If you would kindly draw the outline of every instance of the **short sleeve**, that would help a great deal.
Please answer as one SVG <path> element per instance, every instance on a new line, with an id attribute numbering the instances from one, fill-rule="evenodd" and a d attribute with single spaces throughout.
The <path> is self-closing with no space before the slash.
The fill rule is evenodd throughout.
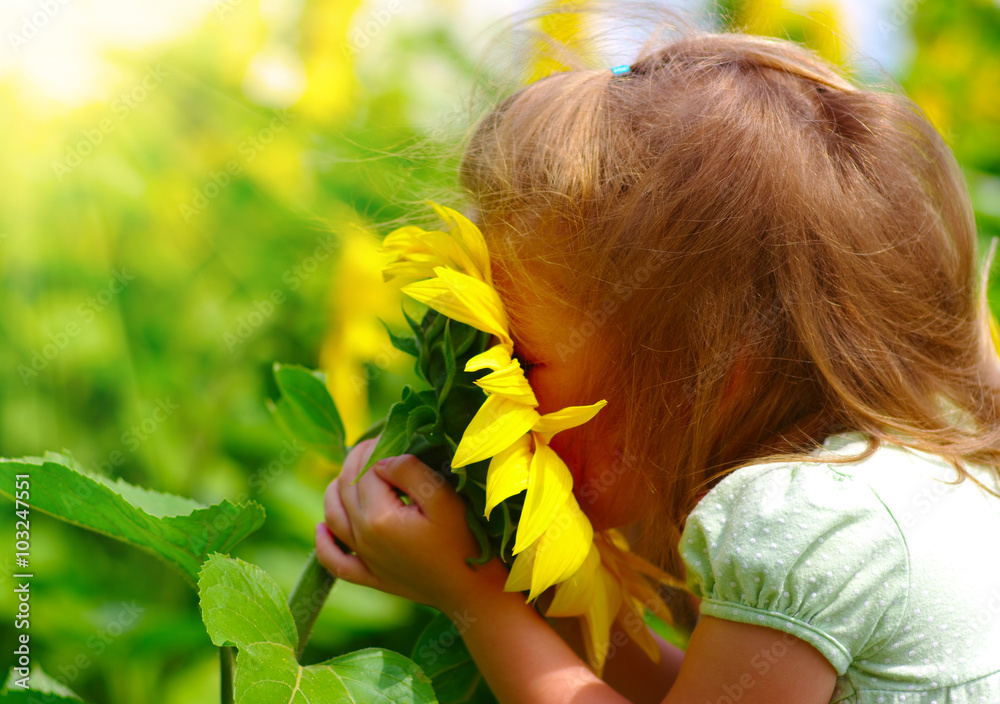
<path id="1" fill-rule="evenodd" d="M 886 645 L 902 621 L 909 585 L 909 567 L 905 541 L 893 517 L 869 485 L 855 477 L 838 473 L 831 465 L 807 462 L 750 466 L 734 471 L 705 495 L 687 519 L 680 546 L 690 588 L 701 600 L 701 613 L 722 619 L 760 625 L 786 632 L 816 647 L 842 676 L 853 660 L 873 657 Z"/>

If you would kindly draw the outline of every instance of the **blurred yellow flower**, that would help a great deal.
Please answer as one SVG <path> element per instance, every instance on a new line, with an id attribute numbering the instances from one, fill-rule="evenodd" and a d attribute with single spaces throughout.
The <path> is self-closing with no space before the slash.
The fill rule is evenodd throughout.
<path id="1" fill-rule="evenodd" d="M 369 404 L 369 384 L 375 371 L 401 372 L 407 365 L 405 356 L 393 348 L 380 319 L 391 325 L 406 324 L 400 311 L 398 294 L 382 284 L 381 268 L 386 258 L 381 255 L 377 238 L 361 226 L 352 225 L 341 229 L 338 239 L 339 255 L 329 294 L 330 326 L 320 352 L 320 364 L 327 372 L 327 385 L 337 405 L 349 439 L 357 438 L 371 423 Z"/>
<path id="2" fill-rule="evenodd" d="M 516 356 L 504 306 L 492 282 L 488 249 L 479 228 L 455 210 L 431 204 L 449 227 L 448 233 L 406 226 L 387 235 L 383 249 L 395 257 L 383 271 L 386 280 L 398 278 L 406 282 L 401 291 L 448 317 L 494 335 L 497 344 L 468 361 L 465 371 L 492 370 L 476 382 L 486 393 L 486 399 L 459 441 L 452 464 L 455 468 L 490 459 L 486 488 L 486 518 L 500 502 L 525 491 L 525 498 L 512 549 L 515 557 L 505 588 L 509 591 L 528 591 L 530 601 L 555 584 L 555 598 L 547 613 L 552 616 L 574 616 L 584 620 L 589 663 L 599 673 L 606 658 L 611 626 L 615 618 L 631 613 L 642 616 L 648 607 L 669 619 L 669 613 L 646 578 L 673 582 L 663 572 L 630 553 L 628 545 L 616 530 L 597 534 L 573 495 L 573 475 L 549 443 L 553 435 L 591 420 L 607 403 L 603 400 L 587 406 L 568 407 L 545 415 L 537 413 L 538 402 Z M 631 635 L 656 660 L 660 650 L 644 625 Z"/>

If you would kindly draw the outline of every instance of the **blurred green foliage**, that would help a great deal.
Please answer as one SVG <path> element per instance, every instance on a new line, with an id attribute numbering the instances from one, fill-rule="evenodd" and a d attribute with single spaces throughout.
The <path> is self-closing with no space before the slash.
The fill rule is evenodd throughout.
<path id="1" fill-rule="evenodd" d="M 446 148 L 458 136 L 477 67 L 464 28 L 446 13 L 454 2 L 429 2 L 426 22 L 400 21 L 381 5 L 338 0 L 307 0 L 281 16 L 252 0 L 227 0 L 190 19 L 187 31 L 142 47 L 110 48 L 102 57 L 113 70 L 100 99 L 69 108 L 41 95 L 15 73 L 0 79 L 0 354 L 0 456 L 14 457 L 67 448 L 85 466 L 142 485 L 211 502 L 246 494 L 266 507 L 268 522 L 235 553 L 262 566 L 289 591 L 312 544 L 313 527 L 322 517 L 322 490 L 336 469 L 317 455 L 290 451 L 263 402 L 278 395 L 270 374 L 272 361 L 349 369 L 346 379 L 380 417 L 412 376 L 404 360 L 377 353 L 392 346 L 362 325 L 378 311 L 399 323 L 396 300 L 358 288 L 345 268 L 356 224 L 386 223 L 413 216 L 413 201 L 454 186 L 455 156 Z M 32 657 L 91 702 L 185 703 L 217 699 L 217 658 L 198 616 L 196 594 L 164 565 L 127 547 L 36 515 L 32 523 Z M 913 51 L 897 77 L 945 134 L 966 171 L 984 239 L 1000 232 L 1000 8 L 986 0 L 924 0 L 884 32 L 913 37 Z M 401 600 L 338 582 L 305 653 L 307 663 L 371 644 L 408 652 L 430 613 Z M 291 58 L 305 81 L 301 96 L 288 99 L 253 82 L 251 67 L 274 56 Z M 0 544 L 0 645 L 12 642 L 12 540 Z M 829 35 L 799 28 L 792 34 L 830 49 Z M 0 511 L 0 536 L 13 536 L 12 509 Z M 1000 307 L 1000 282 L 993 281 L 992 301 Z"/>

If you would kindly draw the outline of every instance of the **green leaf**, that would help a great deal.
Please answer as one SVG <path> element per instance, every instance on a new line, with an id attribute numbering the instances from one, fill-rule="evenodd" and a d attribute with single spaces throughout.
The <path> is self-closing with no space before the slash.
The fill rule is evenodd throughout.
<path id="1" fill-rule="evenodd" d="M 376 437 L 381 434 L 385 427 L 386 423 L 386 419 L 382 419 L 372 425 L 366 430 L 362 434 L 356 441 L 355 445 L 359 443 Z"/>
<path id="2" fill-rule="evenodd" d="M 313 372 L 302 367 L 275 363 L 274 368 L 275 379 L 283 397 L 274 407 L 275 416 L 281 426 L 294 437 L 298 438 L 333 462 L 341 463 L 346 455 L 345 430 L 335 404 L 326 386 L 324 376 L 319 372 Z"/>
<path id="3" fill-rule="evenodd" d="M 445 324 L 442 343 L 442 349 L 445 365 L 445 375 L 443 384 L 437 389 L 438 393 L 438 409 L 445 402 L 454 382 L 456 373 L 456 356 L 450 332 L 451 320 L 449 319 Z"/>
<path id="4" fill-rule="evenodd" d="M 403 337 L 395 334 L 385 322 L 380 319 L 380 321 L 385 328 L 389 337 L 393 347 L 401 351 L 414 357 L 419 357 L 419 347 L 417 341 L 414 337 Z"/>
<path id="5" fill-rule="evenodd" d="M 264 508 L 252 501 L 235 504 L 227 500 L 208 506 L 180 497 L 135 487 L 120 480 L 114 482 L 44 458 L 23 458 L 14 460 L 0 458 L 0 493 L 14 499 L 7 489 L 13 489 L 15 474 L 30 474 L 30 498 L 27 502 L 35 509 L 75 525 L 116 539 L 149 552 L 176 568 L 193 586 L 196 582 L 202 563 L 211 552 L 226 552 L 264 524 Z"/>
<path id="6" fill-rule="evenodd" d="M 429 704 L 437 702 L 431 682 L 413 662 L 398 653 L 374 648 L 358 651 L 317 664 L 303 667 L 296 661 L 291 650 L 278 644 L 262 642 L 251 644 L 241 650 L 237 659 L 235 682 L 235 704 L 388 704 Z"/>
<path id="7" fill-rule="evenodd" d="M 387 457 L 397 456 L 406 452 L 410 444 L 411 436 L 408 432 L 409 417 L 412 411 L 424 404 L 419 396 L 409 386 L 404 387 L 402 400 L 391 407 L 386 423 L 373 452 L 363 469 L 359 477 L 378 461 Z"/>
<path id="8" fill-rule="evenodd" d="M 515 531 L 515 526 L 510 513 L 510 510 L 506 502 L 501 502 L 499 506 L 500 514 L 499 520 L 502 525 L 502 530 L 498 552 L 505 560 L 509 550 L 512 551 Z M 495 518 L 491 514 L 490 523 L 492 524 Z"/>
<path id="9" fill-rule="evenodd" d="M 684 629 L 665 622 L 650 611 L 646 611 L 644 618 L 646 624 L 662 638 L 681 650 L 687 649 L 691 634 Z"/>
<path id="10" fill-rule="evenodd" d="M 83 701 L 76 693 L 47 674 L 38 663 L 34 663 L 27 678 L 28 690 L 22 687 L 17 683 L 24 683 L 23 672 L 19 672 L 12 667 L 5 684 L 0 694 L 0 702 L 9 702 L 17 704 L 79 704 Z"/>
<path id="11" fill-rule="evenodd" d="M 452 320 L 450 331 L 454 347 L 454 351 L 456 358 L 461 358 L 470 348 L 476 340 L 480 331 L 468 325 L 460 323 Z M 480 345 L 481 349 L 476 349 L 469 357 L 473 356 L 485 350 L 486 345 Z"/>
<path id="12" fill-rule="evenodd" d="M 478 386 L 454 385 L 450 392 L 448 402 L 442 405 L 440 409 L 446 434 L 455 440 L 460 439 L 468 425 L 485 400 L 485 393 Z"/>
<path id="13" fill-rule="evenodd" d="M 262 641 L 275 642 L 294 649 L 298 640 L 295 625 L 280 588 L 267 573 L 257 566 L 240 560 L 211 555 L 201 571 L 198 584 L 204 620 L 212 642 L 217 646 L 233 645 L 240 647 L 250 643 Z"/>
<path id="14" fill-rule="evenodd" d="M 202 616 L 210 636 L 215 644 L 232 644 L 238 647 L 234 687 L 236 704 L 339 704 L 346 701 L 361 704 L 390 704 L 394 703 L 429 704 L 437 702 L 430 681 L 415 663 L 399 654 L 378 649 L 363 650 L 303 668 L 294 657 L 297 637 L 291 615 L 280 589 L 267 573 L 253 565 L 221 555 L 214 555 L 209 558 L 199 582 Z"/>
<path id="15" fill-rule="evenodd" d="M 330 452 L 330 437 L 328 433 L 308 422 L 304 422 L 300 413 L 296 411 L 286 399 L 282 398 L 274 402 L 269 399 L 266 401 L 267 407 L 272 416 L 285 435 L 294 441 L 298 441 L 332 461 L 336 454 Z"/>
<path id="16" fill-rule="evenodd" d="M 407 434 L 411 437 L 419 433 L 426 432 L 433 428 L 439 421 L 439 415 L 435 408 L 427 405 L 422 405 L 411 410 L 407 419 Z"/>
<path id="17" fill-rule="evenodd" d="M 355 701 L 394 704 L 398 702 L 437 702 L 431 681 L 413 661 L 396 652 L 375 648 L 369 648 L 346 654 L 306 669 L 327 669 L 335 671 L 340 675 Z"/>
<path id="18" fill-rule="evenodd" d="M 414 647 L 411 657 L 431 679 L 440 704 L 496 704 L 496 700 L 471 657 L 462 640 L 460 630 L 449 618 L 439 613 L 421 634 Z"/>
<path id="19" fill-rule="evenodd" d="M 433 310 L 429 310 L 422 322 L 422 327 L 424 331 L 424 337 L 425 341 L 429 341 L 439 336 L 442 332 L 446 323 L 449 319 L 445 316 Z"/>
<path id="20" fill-rule="evenodd" d="M 483 521 L 480 514 L 474 509 L 471 503 L 467 503 L 466 508 L 466 520 L 473 535 L 477 542 L 480 552 L 479 557 L 473 558 L 467 558 L 466 562 L 470 565 L 485 564 L 491 560 L 495 554 L 494 548 L 490 540 L 490 536 L 487 531 L 487 526 Z"/>
<path id="21" fill-rule="evenodd" d="M 424 362 L 426 355 L 426 349 L 424 345 L 424 329 L 422 324 L 416 321 L 408 315 L 403 306 L 403 316 L 414 334 L 414 341 L 417 348 L 417 360 L 415 361 L 414 370 L 417 376 L 426 381 L 423 371 Z"/>
<path id="22" fill-rule="evenodd" d="M 81 704 L 82 699 L 50 693 L 47 693 L 34 690 L 25 690 L 14 688 L 0 694 L 0 702 L 12 704 Z"/>
<path id="23" fill-rule="evenodd" d="M 402 307 L 402 311 L 404 318 L 416 337 L 416 341 L 418 342 L 423 339 L 424 331 L 423 326 L 408 315 L 404 307 Z"/>

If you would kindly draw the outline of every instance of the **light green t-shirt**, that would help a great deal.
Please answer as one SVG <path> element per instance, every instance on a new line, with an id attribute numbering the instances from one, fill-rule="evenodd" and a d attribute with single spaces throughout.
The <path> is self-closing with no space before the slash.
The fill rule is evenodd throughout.
<path id="1" fill-rule="evenodd" d="M 869 704 L 1000 704 L 1000 500 L 968 480 L 952 486 L 958 472 L 938 457 L 888 444 L 863 461 L 847 464 L 797 462 L 756 465 L 735 470 L 707 493 L 689 516 L 680 544 L 689 586 L 701 600 L 701 614 L 780 630 L 812 644 L 828 659 L 839 675 L 832 702 Z M 866 446 L 861 434 L 849 433 L 828 438 L 822 452 L 857 454 Z M 752 663 L 757 675 L 780 665 L 780 653 L 764 653 Z M 984 467 L 972 466 L 968 471 L 998 492 L 1000 481 Z"/>

